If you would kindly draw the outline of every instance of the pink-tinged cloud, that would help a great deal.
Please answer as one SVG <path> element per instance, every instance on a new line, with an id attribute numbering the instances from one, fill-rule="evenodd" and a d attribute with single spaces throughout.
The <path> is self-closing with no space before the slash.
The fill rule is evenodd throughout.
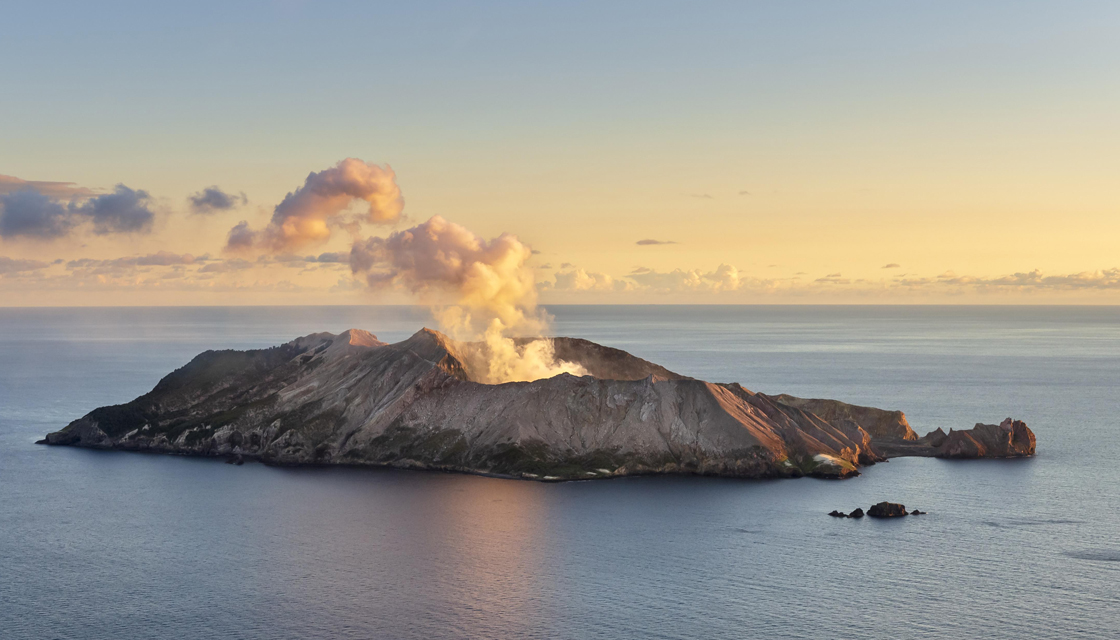
<path id="1" fill-rule="evenodd" d="M 81 187 L 72 182 L 46 181 L 29 181 L 14 176 L 0 175 L 0 194 L 12 193 L 25 190 L 33 190 L 50 198 L 63 199 L 82 198 L 96 195 L 95 191 L 85 187 Z"/>
<path id="2" fill-rule="evenodd" d="M 376 224 L 390 224 L 399 220 L 404 206 L 404 201 L 393 171 L 387 164 L 383 167 L 354 158 L 347 158 L 331 168 L 309 174 L 303 186 L 288 194 L 275 209 L 270 223 L 260 231 L 251 230 L 245 221 L 231 229 L 226 250 L 235 251 L 255 250 L 274 253 L 292 251 L 324 242 L 331 237 L 331 227 L 341 224 L 340 216 L 354 201 L 365 201 L 368 205 L 366 221 Z"/>

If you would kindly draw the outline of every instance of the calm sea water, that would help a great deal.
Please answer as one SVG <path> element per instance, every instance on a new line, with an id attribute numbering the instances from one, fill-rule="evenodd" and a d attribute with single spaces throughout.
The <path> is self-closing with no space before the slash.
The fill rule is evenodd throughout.
<path id="1" fill-rule="evenodd" d="M 743 481 L 697 478 L 639 478 L 554 485 L 409 471 L 239 467 L 212 460 L 34 446 L 32 442 L 98 406 L 131 400 L 203 349 L 267 347 L 313 331 L 367 328 L 388 342 L 404 338 L 426 321 L 424 311 L 405 308 L 247 308 L 0 310 L 0 638 L 136 639 L 141 638 L 829 638 L 1116 638 L 1120 616 L 1120 308 L 830 307 L 553 307 L 557 332 L 614 345 L 683 373 L 767 392 L 831 398 L 905 411 L 918 432 L 1015 417 L 1026 420 L 1038 436 L 1038 456 L 1032 460 L 959 462 L 906 458 L 871 467 L 852 481 Z M 835 520 L 825 513 L 896 500 L 931 514 L 897 521 Z"/>

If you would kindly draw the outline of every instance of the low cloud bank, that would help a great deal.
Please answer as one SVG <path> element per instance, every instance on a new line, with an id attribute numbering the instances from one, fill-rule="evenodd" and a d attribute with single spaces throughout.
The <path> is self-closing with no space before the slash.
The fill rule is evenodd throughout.
<path id="1" fill-rule="evenodd" d="M 37 260 L 23 259 L 15 259 L 3 256 L 0 256 L 0 276 L 11 274 L 38 270 L 48 267 L 49 263 Z"/>
<path id="2" fill-rule="evenodd" d="M 180 254 L 164 251 L 160 251 L 152 254 L 108 259 L 80 259 L 68 261 L 66 265 L 66 269 L 117 269 L 148 266 L 177 266 L 194 264 L 206 261 L 206 257 L 197 258 L 190 254 Z"/>
<path id="3" fill-rule="evenodd" d="M 850 292 L 882 294 L 899 293 L 955 293 L 972 292 L 994 294 L 1014 292 L 1028 293 L 1046 291 L 1105 291 L 1120 290 L 1120 268 L 1116 268 L 1061 275 L 1046 275 L 1039 270 L 996 277 L 961 276 L 948 271 L 936 277 L 916 277 L 903 275 L 888 279 L 873 280 L 848 278 L 837 272 L 806 280 L 799 277 L 805 275 L 803 271 L 791 278 L 761 278 L 748 276 L 732 265 L 722 264 L 713 271 L 677 269 L 665 272 L 639 266 L 626 276 L 616 277 L 568 265 L 553 273 L 552 280 L 540 282 L 541 291 L 677 294 L 699 293 L 712 294 L 752 293 L 761 295 L 778 292 L 801 294 Z"/>
<path id="4" fill-rule="evenodd" d="M 898 283 L 910 286 L 950 285 L 968 286 L 982 289 L 1065 290 L 1111 290 L 1120 289 L 1120 267 L 1102 270 L 1077 272 L 1072 274 L 1046 276 L 1038 269 L 1028 272 L 1020 272 L 996 278 L 988 278 L 969 276 L 958 276 L 951 271 L 934 278 L 919 278 L 899 279 Z"/>

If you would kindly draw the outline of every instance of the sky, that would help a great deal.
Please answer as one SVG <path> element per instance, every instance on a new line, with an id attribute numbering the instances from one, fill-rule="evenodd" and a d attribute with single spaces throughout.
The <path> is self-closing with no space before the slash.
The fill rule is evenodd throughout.
<path id="1" fill-rule="evenodd" d="M 1120 304 L 1120 2 L 456 2 L 284 2 L 8 3 L 0 27 L 0 305 L 395 304 L 415 302 L 421 279 L 397 275 L 406 253 L 392 253 L 393 236 L 440 216 L 459 240 L 487 248 L 503 234 L 516 235 L 541 303 L 625 303 Z"/>

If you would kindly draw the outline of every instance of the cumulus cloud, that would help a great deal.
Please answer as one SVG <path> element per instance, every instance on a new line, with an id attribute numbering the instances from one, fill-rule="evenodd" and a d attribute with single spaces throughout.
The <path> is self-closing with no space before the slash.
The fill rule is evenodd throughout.
<path id="1" fill-rule="evenodd" d="M 614 278 L 606 274 L 595 272 L 589 272 L 583 269 L 578 268 L 554 274 L 554 282 L 546 282 L 541 284 L 546 288 L 561 291 L 583 291 L 620 292 L 632 290 L 634 287 L 633 283 Z"/>
<path id="2" fill-rule="evenodd" d="M 76 222 L 65 206 L 32 188 L 10 193 L 0 195 L 0 237 L 8 238 L 15 237 L 27 237 L 45 239 L 52 239 L 67 235 Z"/>
<path id="3" fill-rule="evenodd" d="M 227 236 L 227 242 L 226 249 L 232 251 L 244 251 L 252 248 L 256 240 L 257 233 L 251 230 L 249 226 L 248 221 L 242 220 L 230 230 Z"/>
<path id="4" fill-rule="evenodd" d="M 660 272 L 652 270 L 631 273 L 628 277 L 644 288 L 663 293 L 686 292 L 707 292 L 714 293 L 738 290 L 745 283 L 737 268 L 726 264 L 721 264 L 716 270 L 708 272 L 695 269 L 691 270 L 676 269 L 670 272 Z"/>
<path id="5" fill-rule="evenodd" d="M 192 212 L 199 214 L 206 214 L 229 210 L 245 205 L 248 201 L 246 195 L 242 192 L 236 195 L 226 193 L 217 186 L 211 186 L 188 197 Z"/>
<path id="6" fill-rule="evenodd" d="M 122 184 L 118 184 L 111 193 L 92 197 L 81 203 L 71 202 L 68 209 L 73 215 L 80 216 L 92 221 L 94 234 L 126 233 L 147 232 L 151 229 L 155 216 L 150 208 L 151 200 L 150 196 L 145 190 L 134 190 Z"/>
<path id="7" fill-rule="evenodd" d="M 900 268 L 901 265 L 897 263 L 889 263 L 880 268 L 885 269 L 893 269 Z"/>
<path id="8" fill-rule="evenodd" d="M 0 276 L 8 274 L 39 270 L 48 267 L 49 263 L 36 260 L 24 259 L 15 259 L 3 256 L 0 256 Z"/>
<path id="9" fill-rule="evenodd" d="M 363 201 L 368 204 L 366 219 L 374 224 L 390 224 L 399 220 L 404 206 L 404 201 L 392 170 L 388 165 L 384 167 L 353 158 L 347 158 L 331 168 L 309 174 L 302 186 L 287 195 L 275 209 L 271 220 L 265 228 L 254 232 L 244 220 L 230 230 L 227 245 L 228 250 L 241 251 L 251 248 L 273 252 L 293 251 L 307 246 L 324 242 L 331 237 L 331 227 L 344 224 L 340 217 L 354 201 Z"/>
<path id="10" fill-rule="evenodd" d="M 54 239 L 68 235 L 75 227 L 90 222 L 92 232 L 99 235 L 118 233 L 137 233 L 150 231 L 155 217 L 150 207 L 151 199 L 148 193 L 142 190 L 133 190 L 119 183 L 111 193 L 99 195 L 80 200 L 72 200 L 66 207 L 59 201 L 33 188 L 28 188 L 0 195 L 0 237 L 25 237 L 43 239 Z"/>
<path id="11" fill-rule="evenodd" d="M 643 239 L 636 242 L 636 244 L 640 246 L 659 245 L 677 244 L 677 241 L 665 240 L 647 239 Z"/>

